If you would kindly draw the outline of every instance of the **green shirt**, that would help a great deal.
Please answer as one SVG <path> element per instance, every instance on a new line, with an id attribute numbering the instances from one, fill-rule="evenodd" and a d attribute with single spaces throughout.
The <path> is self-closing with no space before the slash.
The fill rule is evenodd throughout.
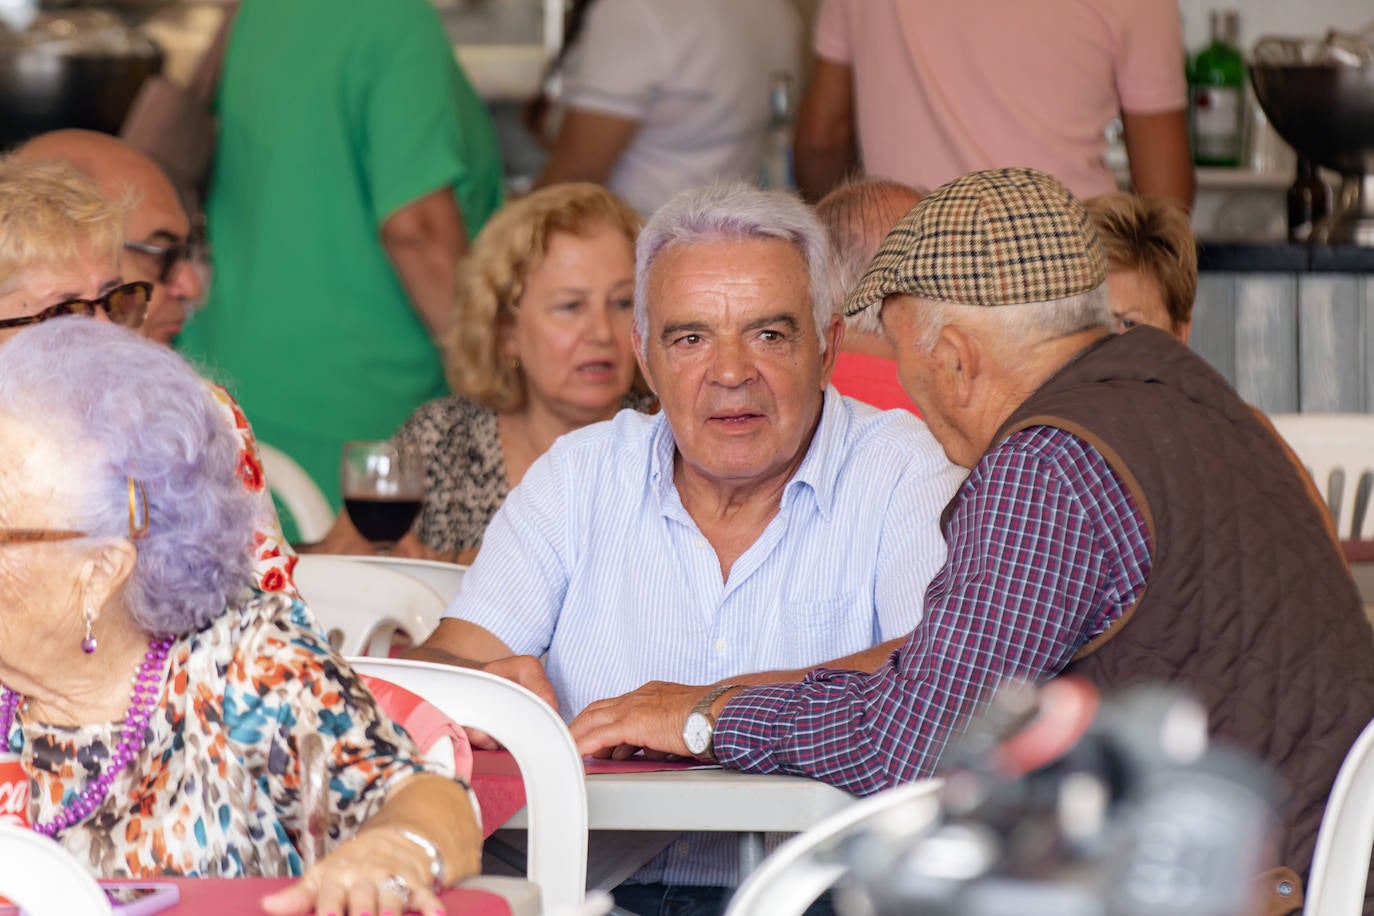
<path id="1" fill-rule="evenodd" d="M 439 351 L 413 308 L 378 238 L 381 225 L 397 209 L 443 186 L 454 189 L 468 233 L 473 236 L 502 201 L 502 163 L 489 114 L 460 70 L 437 13 L 426 0 L 244 0 L 232 33 L 218 96 L 220 121 L 214 183 L 207 205 L 214 268 L 208 306 L 190 322 L 178 345 L 235 394 L 261 441 L 287 452 L 308 471 L 337 507 L 339 450 L 346 439 L 388 438 L 417 406 L 446 392 Z"/>

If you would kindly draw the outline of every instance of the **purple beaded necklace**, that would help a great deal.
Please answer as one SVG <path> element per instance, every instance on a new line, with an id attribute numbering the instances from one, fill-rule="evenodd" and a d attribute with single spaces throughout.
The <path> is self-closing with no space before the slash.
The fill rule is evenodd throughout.
<path id="1" fill-rule="evenodd" d="M 120 731 L 120 739 L 100 775 L 88 782 L 83 790 L 65 803 L 60 811 L 52 820 L 33 824 L 33 830 L 50 837 L 88 817 L 103 801 L 116 777 L 136 758 L 146 742 L 146 729 L 158 702 L 164 679 L 164 666 L 175 637 L 169 635 L 151 638 L 144 659 L 135 671 L 131 701 Z M 23 700 L 21 696 L 7 687 L 0 687 L 0 742 L 6 741 L 15 716 Z"/>

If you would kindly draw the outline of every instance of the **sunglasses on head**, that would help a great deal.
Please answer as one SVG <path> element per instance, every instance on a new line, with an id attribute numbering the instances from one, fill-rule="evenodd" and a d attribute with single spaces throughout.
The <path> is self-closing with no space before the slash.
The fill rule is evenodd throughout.
<path id="1" fill-rule="evenodd" d="M 0 329 L 33 325 L 55 318 L 71 315 L 93 316 L 97 308 L 103 309 L 113 323 L 132 329 L 140 328 L 146 316 L 148 304 L 152 293 L 152 284 L 142 281 L 135 281 L 118 286 L 93 299 L 74 298 L 51 306 L 34 315 L 0 321 Z"/>
<path id="2" fill-rule="evenodd" d="M 191 260 L 203 260 L 206 255 L 206 247 L 203 240 L 194 234 L 181 242 L 165 244 L 146 242 L 125 241 L 124 245 L 126 249 L 148 255 L 156 259 L 158 266 L 158 282 L 163 283 L 167 282 L 178 263 Z"/>

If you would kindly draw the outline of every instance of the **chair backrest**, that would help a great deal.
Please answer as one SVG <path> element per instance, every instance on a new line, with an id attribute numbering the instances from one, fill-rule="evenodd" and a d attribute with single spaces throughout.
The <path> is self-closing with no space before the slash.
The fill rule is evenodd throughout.
<path id="1" fill-rule="evenodd" d="M 17 904 L 27 916 L 109 916 L 113 910 L 105 895 L 86 867 L 72 857 L 56 841 L 28 829 L 0 822 L 0 894 Z"/>
<path id="2" fill-rule="evenodd" d="M 792 916 L 803 913 L 820 895 L 846 873 L 845 867 L 837 862 L 823 860 L 824 853 L 838 846 L 844 838 L 862 830 L 882 829 L 884 823 L 893 826 L 895 835 L 909 835 L 934 823 L 939 811 L 937 796 L 939 780 L 924 780 L 884 791 L 856 802 L 821 821 L 806 831 L 790 838 L 765 859 L 739 887 L 730 902 L 725 916 Z"/>
<path id="3" fill-rule="evenodd" d="M 257 446 L 268 488 L 290 512 L 301 540 L 311 542 L 321 541 L 333 526 L 335 515 L 321 489 L 303 468 L 283 452 L 259 441 Z"/>
<path id="4" fill-rule="evenodd" d="M 1312 476 L 1318 490 L 1326 500 L 1341 540 L 1374 540 L 1374 512 L 1369 511 L 1374 484 L 1374 414 L 1277 414 L 1269 417 L 1278 433 L 1285 439 Z"/>
<path id="5" fill-rule="evenodd" d="M 1367 725 L 1346 756 L 1330 793 L 1318 834 L 1306 891 L 1304 913 L 1308 916 L 1342 916 L 1360 913 L 1363 907 L 1374 840 L 1374 721 Z"/>
<path id="6" fill-rule="evenodd" d="M 411 576 L 423 582 L 435 590 L 446 605 L 451 602 L 460 589 L 463 578 L 467 571 L 468 566 L 438 561 L 388 556 L 359 555 L 350 557 L 366 563 L 379 565 Z"/>
<path id="7" fill-rule="evenodd" d="M 459 724 L 488 732 L 509 750 L 520 769 L 526 796 L 528 819 L 528 878 L 540 887 L 545 911 L 576 912 L 584 900 L 587 860 L 587 806 L 583 762 L 560 715 L 545 702 L 516 683 L 476 670 L 398 659 L 364 658 L 349 660 L 357 672 L 393 682 L 428 700 Z"/>
<path id="8" fill-rule="evenodd" d="M 363 563 L 348 557 L 308 554 L 300 556 L 294 571 L 295 583 L 305 603 L 313 612 L 331 641 L 345 655 L 388 655 L 394 632 L 401 631 L 414 643 L 422 642 L 437 626 L 447 605 L 432 588 L 415 578 L 377 564 Z"/>

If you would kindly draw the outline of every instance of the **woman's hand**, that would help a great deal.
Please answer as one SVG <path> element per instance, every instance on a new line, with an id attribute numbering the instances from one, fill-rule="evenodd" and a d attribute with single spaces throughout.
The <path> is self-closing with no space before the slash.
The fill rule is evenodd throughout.
<path id="1" fill-rule="evenodd" d="M 417 774 L 406 779 L 391 792 L 385 804 L 355 835 L 307 870 L 298 882 L 262 900 L 263 910 L 273 916 L 298 916 L 311 913 L 321 916 L 395 915 L 414 910 L 429 916 L 445 912 L 434 890 L 430 858 L 424 848 L 401 833 L 408 829 L 436 844 L 445 865 L 444 885 L 449 886 L 477 873 L 480 863 L 481 829 L 465 788 L 454 780 L 432 774 Z"/>
<path id="2" fill-rule="evenodd" d="M 298 882 L 261 900 L 263 909 L 274 916 L 297 916 L 311 913 L 326 916 L 402 914 L 413 910 L 425 914 L 444 914 L 444 908 L 433 891 L 429 860 L 424 850 L 394 829 L 379 827 L 364 829 L 308 870 Z"/>

